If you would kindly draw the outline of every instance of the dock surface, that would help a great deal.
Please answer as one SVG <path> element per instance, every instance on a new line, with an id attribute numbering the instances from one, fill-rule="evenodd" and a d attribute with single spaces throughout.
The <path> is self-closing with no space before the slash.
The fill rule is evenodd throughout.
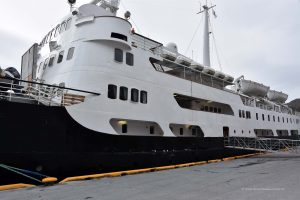
<path id="1" fill-rule="evenodd" d="M 74 182 L 70 182 L 63 184 L 47 187 L 37 187 L 24 189 L 5 191 L 0 191 L 0 200 L 50 200 L 54 199 L 67 200 L 157 200 L 223 200 L 251 200 L 255 199 L 266 200 L 296 200 L 300 198 L 300 150 L 299 153 L 291 153 L 287 152 L 267 154 L 248 158 L 227 161 L 177 169 L 118 177 Z"/>

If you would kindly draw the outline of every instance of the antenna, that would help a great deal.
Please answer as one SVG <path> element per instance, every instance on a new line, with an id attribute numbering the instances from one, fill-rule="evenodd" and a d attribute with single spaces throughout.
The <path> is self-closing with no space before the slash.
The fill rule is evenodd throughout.
<path id="1" fill-rule="evenodd" d="M 206 0 L 206 4 L 203 6 L 201 7 L 200 5 L 200 11 L 196 14 L 199 14 L 204 13 L 205 15 L 204 32 L 204 38 L 203 55 L 203 63 L 204 65 L 209 67 L 211 66 L 210 57 L 210 35 L 211 33 L 209 29 L 209 10 L 212 10 L 217 5 L 207 6 L 207 0 Z"/>

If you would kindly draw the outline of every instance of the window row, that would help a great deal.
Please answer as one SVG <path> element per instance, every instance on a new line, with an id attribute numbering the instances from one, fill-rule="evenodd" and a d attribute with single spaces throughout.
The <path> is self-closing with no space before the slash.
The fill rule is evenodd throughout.
<path id="1" fill-rule="evenodd" d="M 221 108 L 214 107 L 204 106 L 202 105 L 200 108 L 201 111 L 211 112 L 216 113 L 220 113 L 218 114 L 222 113 L 222 112 Z"/>
<path id="2" fill-rule="evenodd" d="M 71 24 L 72 18 L 68 18 L 70 19 L 64 21 L 60 24 L 55 27 L 57 28 L 52 29 L 45 37 L 42 41 L 40 45 L 43 46 L 48 43 L 53 39 L 57 37 L 58 35 L 63 33 L 64 31 L 68 30 L 71 26 Z"/>
<path id="3" fill-rule="evenodd" d="M 38 68 L 38 71 L 39 73 L 42 68 L 45 69 L 47 68 L 45 67 L 51 67 L 53 66 L 55 62 L 54 62 L 56 58 L 56 55 L 52 55 L 43 62 L 41 62 Z M 71 60 L 73 57 L 75 51 L 75 47 L 70 47 L 68 51 L 66 60 Z M 57 64 L 58 64 L 62 63 L 64 56 L 65 51 L 64 50 L 62 51 L 58 54 L 57 61 L 56 60 Z"/>
<path id="4" fill-rule="evenodd" d="M 266 115 L 266 118 L 264 113 L 263 115 L 262 113 L 261 117 L 262 121 L 268 120 L 269 121 L 273 120 L 273 122 L 274 122 L 278 121 L 276 122 L 289 123 L 296 123 L 299 124 L 296 122 L 298 121 L 292 118 L 279 117 L 279 116 L 277 117 L 273 115 L 274 116 Z M 259 120 L 259 115 L 260 114 L 256 113 L 256 119 Z"/>
<path id="5" fill-rule="evenodd" d="M 124 58 L 124 54 L 123 50 L 119 49 L 116 48 L 115 51 L 114 60 L 120 63 L 123 63 Z M 134 55 L 132 53 L 126 52 L 126 64 L 130 66 L 133 66 L 134 64 Z"/>
<path id="6" fill-rule="evenodd" d="M 143 104 L 147 104 L 148 102 L 148 93 L 145 91 L 139 91 L 138 89 L 132 88 L 130 91 L 130 100 L 133 102 L 139 102 Z M 117 99 L 118 89 L 119 88 L 115 85 L 110 84 L 109 86 L 108 84 L 108 98 L 113 99 Z M 121 86 L 119 90 L 119 98 L 120 100 L 127 101 L 129 98 L 129 90 L 127 87 Z"/>
<path id="7" fill-rule="evenodd" d="M 251 119 L 251 112 L 249 111 L 239 110 L 239 117 L 242 118 Z"/>

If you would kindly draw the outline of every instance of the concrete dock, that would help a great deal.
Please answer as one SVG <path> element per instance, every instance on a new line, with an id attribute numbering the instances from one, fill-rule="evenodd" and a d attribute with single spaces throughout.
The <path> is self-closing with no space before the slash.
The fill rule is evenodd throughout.
<path id="1" fill-rule="evenodd" d="M 164 171 L 154 172 L 111 178 L 105 178 L 87 181 L 69 182 L 64 184 L 47 187 L 38 187 L 6 191 L 0 191 L 0 200 L 50 200 L 54 199 L 67 200 L 84 200 L 88 199 L 93 200 L 164 200 L 220 200 L 224 199 L 229 200 L 251 200 L 255 199 L 266 200 L 296 200 L 300 199 L 300 150 L 299 153 L 291 153 L 287 152 L 268 154 L 247 158 L 227 161 Z"/>

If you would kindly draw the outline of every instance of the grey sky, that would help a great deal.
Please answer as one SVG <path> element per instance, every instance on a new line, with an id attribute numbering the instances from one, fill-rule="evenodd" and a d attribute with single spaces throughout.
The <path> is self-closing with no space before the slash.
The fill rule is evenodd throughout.
<path id="1" fill-rule="evenodd" d="M 212 0 L 217 6 L 216 10 L 218 18 L 212 20 L 215 35 L 223 71 L 236 77 L 243 75 L 249 79 L 269 85 L 273 89 L 285 92 L 290 95 L 289 101 L 300 96 L 300 15 L 300 0 Z M 20 62 L 22 54 L 35 42 L 39 42 L 59 21 L 69 10 L 66 0 L 19 0 L 2 2 L 0 9 L 1 24 L 0 29 L 0 63 L 1 67 L 15 66 L 20 70 Z M 123 15 L 124 7 L 132 13 L 133 24 L 137 25 L 138 32 L 163 43 L 174 42 L 178 44 L 181 53 L 185 53 L 195 31 L 203 16 L 194 14 L 199 11 L 199 0 L 186 0 L 180 1 L 176 0 L 123 0 L 119 15 Z M 203 20 L 189 51 L 185 54 L 201 62 L 202 58 L 202 43 Z M 214 68 L 220 70 L 214 51 L 212 55 Z M 78 5 L 88 1 L 86 0 L 78 0 Z"/>

